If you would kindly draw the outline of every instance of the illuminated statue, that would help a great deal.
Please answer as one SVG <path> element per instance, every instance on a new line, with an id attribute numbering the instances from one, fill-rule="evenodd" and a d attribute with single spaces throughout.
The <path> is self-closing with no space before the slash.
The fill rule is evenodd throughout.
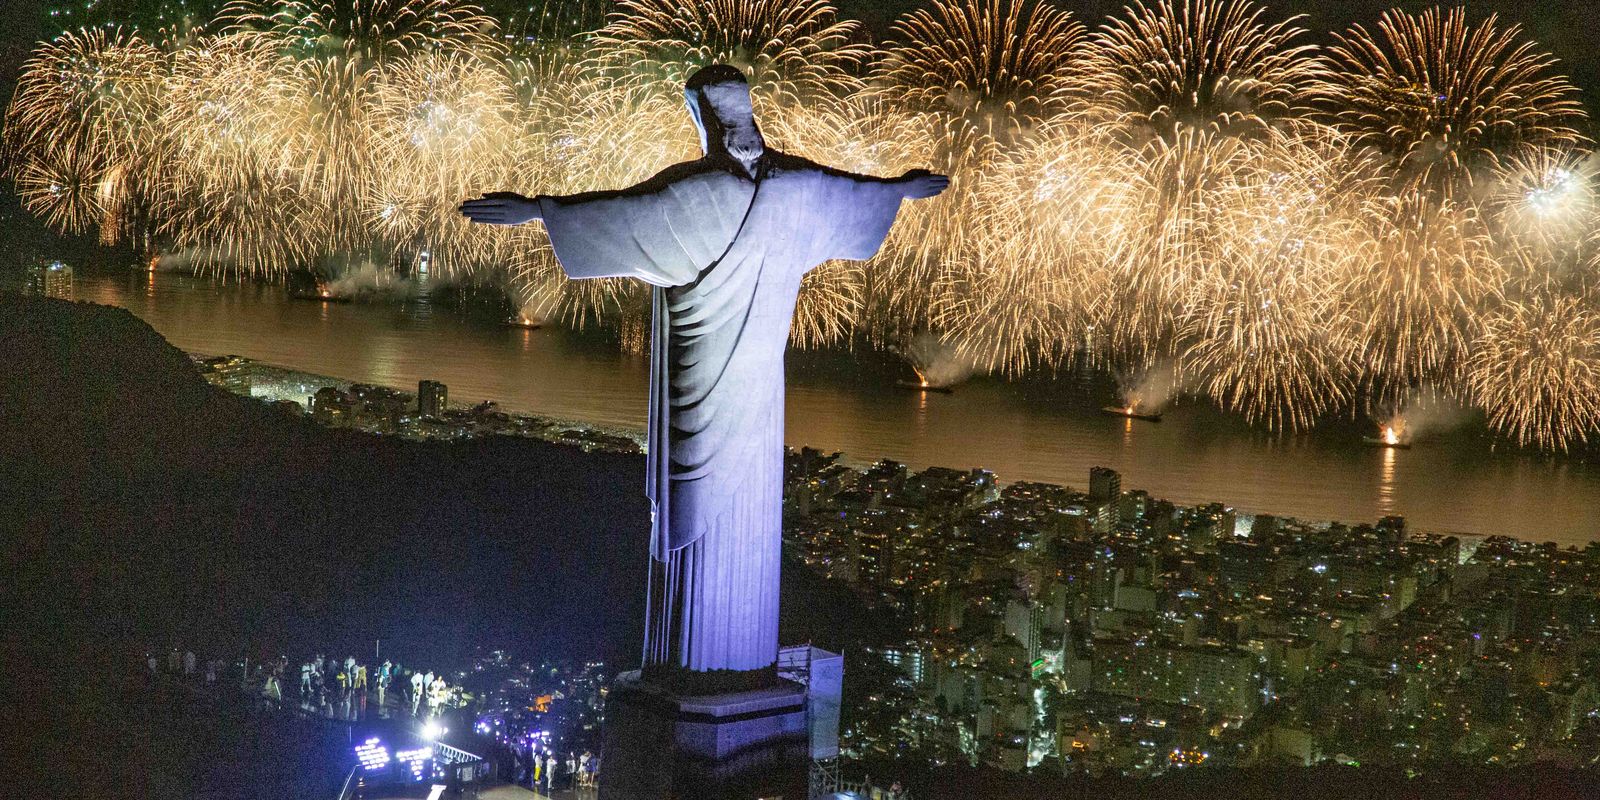
<path id="1" fill-rule="evenodd" d="M 569 278 L 636 277 L 654 286 L 646 492 L 653 503 L 652 584 L 645 650 L 648 664 L 674 664 L 694 670 L 765 668 L 777 659 L 783 460 L 784 354 L 801 277 L 829 259 L 868 259 L 880 249 L 903 199 L 931 198 L 948 186 L 948 178 L 917 169 L 891 180 L 851 174 L 766 148 L 754 118 L 746 78 L 734 67 L 716 65 L 698 70 L 686 84 L 686 98 L 706 155 L 674 166 L 631 188 L 557 197 L 494 193 L 462 203 L 461 212 L 476 222 L 509 226 L 543 219 L 557 257 Z"/>

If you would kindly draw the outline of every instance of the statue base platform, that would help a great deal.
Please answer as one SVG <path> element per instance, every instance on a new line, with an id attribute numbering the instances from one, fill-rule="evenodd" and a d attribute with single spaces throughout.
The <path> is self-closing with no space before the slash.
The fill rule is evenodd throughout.
<path id="1" fill-rule="evenodd" d="M 599 799 L 604 800 L 665 800 L 672 798 L 717 800 L 762 797 L 804 798 L 806 794 L 809 755 L 805 687 L 788 680 L 768 688 L 708 695 L 684 696 L 647 681 L 637 671 L 620 674 L 606 698 Z"/>

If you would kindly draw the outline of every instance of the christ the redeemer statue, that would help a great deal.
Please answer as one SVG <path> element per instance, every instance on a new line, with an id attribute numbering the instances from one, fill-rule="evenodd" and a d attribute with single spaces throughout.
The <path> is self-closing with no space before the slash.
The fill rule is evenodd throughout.
<path id="1" fill-rule="evenodd" d="M 747 80 L 737 68 L 719 64 L 698 70 L 685 85 L 688 110 L 700 132 L 703 158 L 674 165 L 630 189 L 530 198 L 502 191 L 462 203 L 460 211 L 475 222 L 511 226 L 542 218 L 560 264 L 570 279 L 634 277 L 654 286 L 646 489 L 654 507 L 651 544 L 652 574 L 645 649 L 646 664 L 674 664 L 695 671 L 765 669 L 777 660 L 784 413 L 784 355 L 801 278 L 807 271 L 830 259 L 868 259 L 880 249 L 903 199 L 931 198 L 948 186 L 948 178 L 918 169 L 890 179 L 851 174 L 766 148 L 754 118 Z"/>

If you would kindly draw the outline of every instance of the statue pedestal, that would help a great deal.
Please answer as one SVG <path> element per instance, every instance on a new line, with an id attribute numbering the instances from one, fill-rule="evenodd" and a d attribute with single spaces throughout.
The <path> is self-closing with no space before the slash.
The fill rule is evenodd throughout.
<path id="1" fill-rule="evenodd" d="M 607 696 L 600 781 L 600 800 L 666 800 L 670 798 L 721 799 L 765 797 L 805 798 L 809 755 L 805 687 L 788 680 L 772 688 L 699 696 L 681 696 L 642 680 L 638 671 L 620 674 Z"/>

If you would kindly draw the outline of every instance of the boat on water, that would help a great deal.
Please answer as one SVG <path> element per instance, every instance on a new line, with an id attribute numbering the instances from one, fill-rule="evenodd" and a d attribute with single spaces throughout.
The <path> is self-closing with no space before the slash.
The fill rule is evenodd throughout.
<path id="1" fill-rule="evenodd" d="M 1398 449 L 1410 449 L 1411 443 L 1408 437 L 1402 434 L 1397 427 L 1390 425 L 1385 425 L 1379 435 L 1363 437 L 1363 443 L 1368 446 Z"/>
<path id="2" fill-rule="evenodd" d="M 1163 414 L 1156 412 L 1142 412 L 1135 407 L 1113 406 L 1106 406 L 1101 409 L 1103 413 L 1112 415 L 1152 422 L 1160 422 Z"/>
<path id="3" fill-rule="evenodd" d="M 1378 436 L 1363 437 L 1363 443 L 1369 446 L 1398 449 L 1411 449 L 1411 442 L 1399 441 L 1391 441 L 1385 437 Z"/>
<path id="4" fill-rule="evenodd" d="M 349 303 L 353 301 L 350 296 L 336 295 L 326 291 L 317 291 L 315 292 L 296 292 L 291 294 L 291 299 L 301 300 L 316 301 L 326 303 Z"/>
<path id="5" fill-rule="evenodd" d="M 907 389 L 925 392 L 934 392 L 946 394 L 953 394 L 953 387 L 940 385 L 931 384 L 925 381 L 921 381 L 905 380 L 903 379 L 896 382 L 898 387 Z"/>
<path id="6" fill-rule="evenodd" d="M 542 323 L 521 315 L 513 315 L 504 320 L 504 326 L 533 330 L 538 329 L 542 327 Z"/>

